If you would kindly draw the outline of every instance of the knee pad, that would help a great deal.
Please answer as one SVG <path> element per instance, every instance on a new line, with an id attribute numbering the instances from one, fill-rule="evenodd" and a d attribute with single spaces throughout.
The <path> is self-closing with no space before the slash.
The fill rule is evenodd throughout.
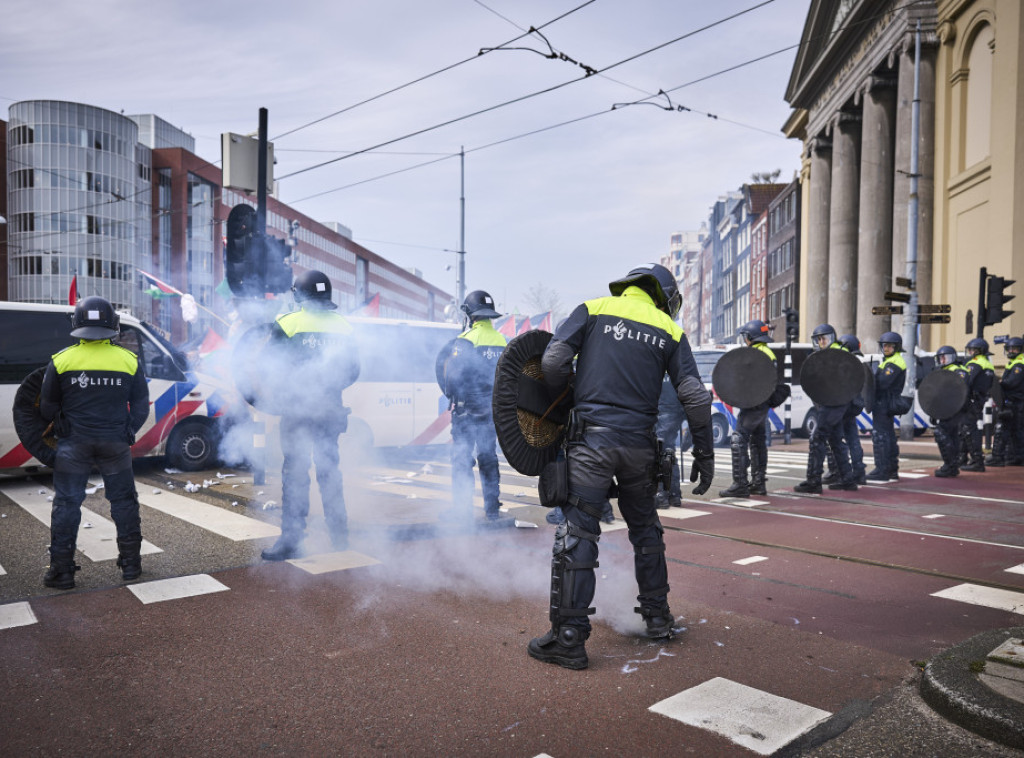
<path id="1" fill-rule="evenodd" d="M 576 591 L 576 571 L 592 571 L 599 566 L 598 561 L 574 561 L 568 555 L 584 540 L 594 543 L 595 547 L 600 537 L 588 532 L 566 520 L 557 526 L 554 540 L 551 577 L 550 619 L 554 627 L 560 626 L 565 619 L 591 615 L 596 612 L 595 608 L 573 608 L 573 602 Z"/>

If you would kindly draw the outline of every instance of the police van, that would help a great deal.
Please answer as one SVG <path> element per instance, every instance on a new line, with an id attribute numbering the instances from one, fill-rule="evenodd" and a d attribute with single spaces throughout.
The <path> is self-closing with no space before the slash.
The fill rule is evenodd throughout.
<path id="1" fill-rule="evenodd" d="M 716 364 L 724 353 L 739 346 L 731 345 L 693 348 L 694 357 L 705 385 L 713 393 L 712 424 L 713 437 L 715 445 L 728 444 L 732 431 L 735 427 L 738 409 L 723 402 L 712 387 L 712 373 Z M 791 431 L 798 436 L 809 437 L 817 424 L 817 415 L 813 403 L 801 387 L 799 379 L 803 362 L 815 349 L 808 343 L 793 343 L 791 347 L 792 371 L 790 421 Z M 773 433 L 783 433 L 785 428 L 784 405 L 769 410 L 768 422 Z M 917 356 L 917 384 L 934 366 L 933 353 L 924 353 Z M 914 421 L 916 435 L 930 428 L 929 419 L 917 402 L 915 392 Z M 785 343 L 768 343 L 776 356 L 780 382 L 784 377 L 786 347 Z M 857 418 L 858 427 L 863 434 L 873 428 L 870 410 L 865 410 Z M 882 361 L 881 354 L 869 354 L 860 359 L 872 371 Z M 896 418 L 897 429 L 900 420 Z"/>
<path id="2" fill-rule="evenodd" d="M 126 313 L 120 313 L 120 336 L 113 341 L 130 350 L 141 358 L 148 381 L 150 401 L 150 413 L 132 448 L 133 457 L 166 455 L 169 464 L 183 470 L 198 470 L 210 467 L 217 459 L 217 444 L 220 434 L 220 421 L 240 400 L 233 387 L 208 375 L 190 370 L 184 357 L 151 326 Z M 0 474 L 29 473 L 43 466 L 22 445 L 15 431 L 11 412 L 16 392 L 24 379 L 37 368 L 46 366 L 52 355 L 79 341 L 70 336 L 73 307 L 69 306 L 0 302 L 0 404 L 5 410 L 4 421 L 0 425 Z"/>
<path id="3" fill-rule="evenodd" d="M 447 401 L 437 381 L 436 365 L 439 352 L 463 331 L 461 325 L 448 323 L 359 317 L 346 317 L 352 325 L 359 352 L 360 372 L 358 381 L 344 391 L 344 403 L 352 409 L 343 443 L 348 447 L 411 447 L 451 443 L 451 420 Z"/>

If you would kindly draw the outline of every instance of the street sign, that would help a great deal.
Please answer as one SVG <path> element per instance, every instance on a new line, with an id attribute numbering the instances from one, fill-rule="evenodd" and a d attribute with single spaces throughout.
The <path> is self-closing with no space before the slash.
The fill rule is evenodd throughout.
<path id="1" fill-rule="evenodd" d="M 898 286 L 905 287 L 911 289 L 915 288 L 912 280 L 904 277 L 895 277 L 895 284 Z"/>
<path id="2" fill-rule="evenodd" d="M 886 292 L 884 295 L 884 299 L 891 301 L 909 303 L 911 298 L 910 294 L 891 292 Z"/>
<path id="3" fill-rule="evenodd" d="M 925 324 L 950 323 L 951 317 L 948 315 L 935 315 L 919 314 L 916 319 L 916 322 L 920 324 Z"/>
<path id="4" fill-rule="evenodd" d="M 946 314 L 951 312 L 951 306 L 946 304 L 919 304 L 918 307 L 919 313 L 926 314 Z"/>
<path id="5" fill-rule="evenodd" d="M 874 306 L 872 309 L 872 315 L 898 315 L 903 313 L 903 306 Z"/>

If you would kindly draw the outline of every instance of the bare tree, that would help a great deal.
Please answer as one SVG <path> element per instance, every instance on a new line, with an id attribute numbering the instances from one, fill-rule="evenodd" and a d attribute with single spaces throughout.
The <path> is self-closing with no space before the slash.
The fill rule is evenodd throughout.
<path id="1" fill-rule="evenodd" d="M 524 296 L 524 299 L 527 306 L 532 309 L 532 313 L 539 313 L 551 311 L 553 320 L 557 318 L 562 309 L 558 293 L 553 289 L 548 287 L 542 283 L 537 283 L 530 288 Z"/>

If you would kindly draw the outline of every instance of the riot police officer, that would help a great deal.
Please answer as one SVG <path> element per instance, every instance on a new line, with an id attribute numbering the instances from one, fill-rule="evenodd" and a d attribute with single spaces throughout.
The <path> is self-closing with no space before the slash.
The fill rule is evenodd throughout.
<path id="1" fill-rule="evenodd" d="M 569 497 L 563 509 L 567 520 L 556 528 L 551 571 L 550 631 L 528 643 L 529 656 L 574 670 L 589 665 L 584 642 L 589 637 L 598 553 L 601 507 L 614 477 L 618 485 L 618 504 L 633 546 L 639 605 L 649 638 L 671 637 L 675 620 L 669 608 L 667 572 L 663 531 L 654 503 L 658 465 L 655 430 L 662 379 L 667 370 L 691 427 L 694 461 L 689 481 L 701 481 L 693 492 L 700 495 L 710 487 L 714 473 L 711 425 L 711 397 L 701 380 L 686 337 L 674 320 L 682 300 L 671 272 L 659 264 L 645 264 L 609 284 L 611 295 L 581 303 L 555 332 L 542 357 L 541 368 L 551 396 L 558 397 L 570 381 L 574 356 L 578 356 L 574 385 L 575 404 L 569 423 L 567 455 Z"/>
<path id="2" fill-rule="evenodd" d="M 985 461 L 986 465 L 998 466 L 1011 465 L 1017 466 L 1024 465 L 1024 354 L 1024 339 L 1017 337 L 1010 337 L 1003 346 L 1008 361 L 1000 380 L 1003 397 L 1003 406 L 1001 410 L 993 443 L 992 455 Z"/>
<path id="3" fill-rule="evenodd" d="M 496 435 L 492 413 L 492 397 L 495 368 L 507 342 L 504 336 L 495 330 L 492 320 L 500 315 L 494 308 L 493 298 L 484 290 L 474 290 L 467 295 L 461 308 L 470 325 L 455 341 L 445 365 L 445 392 L 451 407 L 453 444 L 451 453 L 453 506 L 441 514 L 446 520 L 465 521 L 472 520 L 472 501 L 474 485 L 473 465 L 478 464 L 486 520 L 500 521 L 499 480 L 499 466 L 496 451 Z"/>
<path id="4" fill-rule="evenodd" d="M 829 489 L 851 491 L 858 489 L 848 453 L 845 449 L 842 438 L 842 424 L 848 405 L 834 406 L 826 406 L 815 403 L 817 423 L 810 437 L 806 479 L 795 486 L 794 491 L 802 493 L 817 494 L 822 493 L 822 475 L 827 448 L 831 448 L 835 459 L 840 481 L 829 484 Z M 835 329 L 830 324 L 819 324 L 812 333 L 812 343 L 815 350 L 832 349 L 846 350 L 845 346 L 836 339 Z"/>
<path id="5" fill-rule="evenodd" d="M 296 277 L 292 288 L 293 296 L 300 309 L 277 317 L 267 348 L 279 362 L 275 398 L 285 411 L 280 417 L 280 444 L 283 454 L 282 477 L 282 516 L 281 535 L 275 545 L 261 552 L 264 560 L 281 561 L 301 555 L 309 509 L 310 459 L 314 464 L 329 536 L 334 547 L 341 551 L 348 547 L 348 526 L 339 451 L 339 435 L 346 431 L 349 411 L 342 403 L 342 392 L 358 378 L 360 368 L 352 325 L 335 310 L 329 276 L 317 270 L 309 270 Z"/>
<path id="6" fill-rule="evenodd" d="M 841 428 L 842 436 L 841 455 L 849 456 L 855 480 L 858 485 L 866 484 L 866 469 L 863 458 L 863 451 L 857 419 L 864 409 L 864 399 L 862 391 L 851 400 L 844 413 Z M 847 351 L 859 358 L 863 357 L 859 338 L 853 334 L 845 334 L 838 338 Z M 840 481 L 834 453 L 829 448 L 827 456 L 829 474 L 822 478 L 823 484 L 830 484 Z"/>
<path id="7" fill-rule="evenodd" d="M 739 410 L 731 442 L 732 475 L 733 481 L 731 486 L 719 492 L 720 497 L 747 497 L 750 493 L 766 495 L 767 439 L 766 425 L 770 408 L 769 402 L 765 401 L 759 405 Z M 762 320 L 752 320 L 740 327 L 739 332 L 746 345 L 762 352 L 772 361 L 773 371 L 777 371 L 777 358 L 768 345 L 770 338 L 770 327 Z M 750 466 L 750 481 L 746 476 Z"/>
<path id="8" fill-rule="evenodd" d="M 873 424 L 872 439 L 875 468 L 867 474 L 867 479 L 873 481 L 887 481 L 897 477 L 899 452 L 894 423 L 905 383 L 906 363 L 902 353 L 902 336 L 895 332 L 889 331 L 880 335 L 879 344 L 883 359 L 874 371 L 875 390 L 872 417 Z"/>
<path id="9" fill-rule="evenodd" d="M 968 383 L 969 395 L 961 429 L 962 435 L 965 441 L 966 455 L 970 462 L 960 467 L 960 471 L 975 472 L 985 472 L 985 466 L 982 445 L 982 415 L 995 377 L 994 368 L 989 358 L 989 347 L 987 341 L 981 338 L 974 338 L 967 343 L 965 352 L 968 360 L 965 366 L 968 372 Z M 965 457 L 962 451 L 961 460 Z"/>
<path id="10" fill-rule="evenodd" d="M 958 476 L 960 471 L 962 442 L 960 430 L 963 423 L 963 409 L 948 419 L 939 420 L 934 425 L 936 442 L 944 464 L 933 472 L 935 476 L 941 478 L 949 478 Z M 935 359 L 938 369 L 953 372 L 967 384 L 969 371 L 960 364 L 955 348 L 944 344 L 936 352 Z"/>
<path id="11" fill-rule="evenodd" d="M 73 313 L 71 335 L 81 341 L 54 355 L 46 369 L 40 393 L 40 413 L 44 420 L 53 422 L 58 441 L 53 479 L 54 491 L 51 514 L 50 562 L 43 585 L 61 590 L 75 587 L 75 549 L 87 481 L 94 468 L 100 472 L 116 530 L 118 562 L 124 581 L 136 580 L 141 574 L 141 522 L 130 447 L 149 414 L 149 396 L 147 382 L 140 359 L 129 350 L 110 343 L 119 334 L 119 318 L 110 302 L 96 295 L 79 300 Z"/>

